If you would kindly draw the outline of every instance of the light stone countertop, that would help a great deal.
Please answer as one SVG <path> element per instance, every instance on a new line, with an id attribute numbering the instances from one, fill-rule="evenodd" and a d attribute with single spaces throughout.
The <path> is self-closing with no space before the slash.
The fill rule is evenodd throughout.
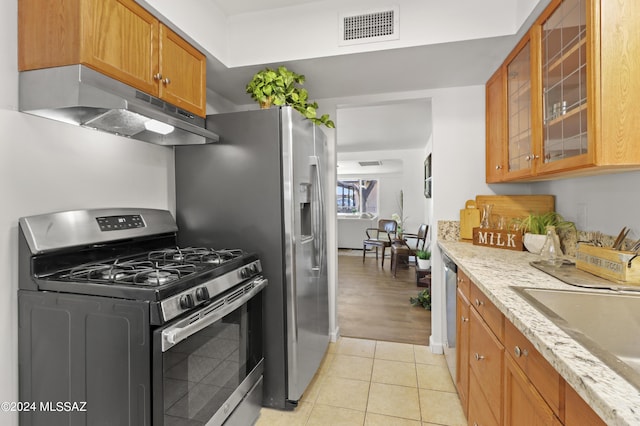
<path id="1" fill-rule="evenodd" d="M 536 348 L 589 405 L 610 425 L 640 425 L 640 391 L 611 369 L 511 289 L 509 286 L 546 288 L 568 290 L 585 290 L 567 284 L 529 265 L 530 260 L 539 260 L 539 256 L 530 253 L 477 246 L 464 242 L 439 240 L 438 245 L 496 306 L 531 342 Z"/>

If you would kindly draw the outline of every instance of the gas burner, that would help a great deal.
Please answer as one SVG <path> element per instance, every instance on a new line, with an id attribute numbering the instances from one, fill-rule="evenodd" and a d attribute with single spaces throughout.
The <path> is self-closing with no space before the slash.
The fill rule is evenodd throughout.
<path id="1" fill-rule="evenodd" d="M 166 283 L 177 279 L 178 275 L 171 273 L 167 271 L 157 270 L 147 273 L 146 274 L 146 280 L 142 283 L 149 285 L 161 285 Z"/>
<path id="2" fill-rule="evenodd" d="M 229 260 L 236 258 L 245 254 L 241 249 L 226 249 L 218 250 L 209 248 L 195 247 L 181 248 L 177 247 L 163 250 L 150 252 L 147 258 L 153 262 L 166 262 L 170 261 L 184 264 L 195 263 L 206 263 L 214 265 L 219 265 Z"/>
<path id="3" fill-rule="evenodd" d="M 116 260 L 111 263 L 102 263 L 81 265 L 72 269 L 69 273 L 62 275 L 63 278 L 78 281 L 84 281 L 109 284 L 124 284 L 150 286 L 159 286 L 185 277 L 196 272 L 198 268 L 195 264 L 184 264 L 176 262 L 153 262 L 146 260 L 134 260 L 122 262 Z"/>
<path id="4" fill-rule="evenodd" d="M 106 269 L 101 272 L 101 278 L 105 280 L 116 281 L 124 278 L 127 274 L 124 269 L 115 268 L 111 268 L 111 267 L 107 269 Z"/>

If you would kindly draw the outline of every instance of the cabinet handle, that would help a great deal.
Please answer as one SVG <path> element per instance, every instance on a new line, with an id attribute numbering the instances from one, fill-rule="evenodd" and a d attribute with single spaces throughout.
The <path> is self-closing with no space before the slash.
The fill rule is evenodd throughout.
<path id="1" fill-rule="evenodd" d="M 519 348 L 520 347 L 516 345 L 514 348 L 514 353 L 516 357 L 520 357 L 521 355 L 527 357 L 528 355 L 528 350 Z"/>
<path id="2" fill-rule="evenodd" d="M 470 319 L 463 317 L 465 316 L 461 316 L 461 322 L 466 322 Z"/>
<path id="3" fill-rule="evenodd" d="M 474 304 L 475 302 L 476 307 L 480 307 L 480 306 L 484 305 L 484 302 L 483 302 L 476 298 Z"/>
<path id="4" fill-rule="evenodd" d="M 496 165 L 495 168 L 497 170 L 501 170 L 502 168 L 502 166 L 500 165 Z"/>
<path id="5" fill-rule="evenodd" d="M 167 78 L 169 77 L 165 78 L 162 80 L 162 84 L 163 83 L 166 85 L 170 84 L 170 82 L 171 82 L 169 78 Z"/>
<path id="6" fill-rule="evenodd" d="M 162 79 L 162 75 L 161 73 L 157 73 L 153 75 L 153 79 L 157 81 L 161 80 Z"/>
<path id="7" fill-rule="evenodd" d="M 475 352 L 474 357 L 477 360 L 475 361 L 480 361 L 484 359 L 485 359 L 485 357 L 477 353 L 476 354 Z"/>

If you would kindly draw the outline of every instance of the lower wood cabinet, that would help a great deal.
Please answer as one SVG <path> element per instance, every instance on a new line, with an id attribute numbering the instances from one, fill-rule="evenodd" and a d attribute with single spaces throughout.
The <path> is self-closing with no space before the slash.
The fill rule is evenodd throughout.
<path id="1" fill-rule="evenodd" d="M 593 426 L 605 426 L 606 424 L 592 409 L 569 385 L 566 385 L 565 390 L 565 415 L 564 424 L 567 426 L 582 426 L 586 425 Z"/>
<path id="2" fill-rule="evenodd" d="M 493 333 L 477 311 L 473 307 L 470 311 L 470 327 L 469 360 L 470 370 L 479 383 L 481 392 L 486 402 L 494 417 L 500 422 L 502 407 L 502 390 L 503 356 L 504 348 L 502 344 Z M 470 401 L 481 396 L 479 394 L 470 392 Z"/>
<path id="3" fill-rule="evenodd" d="M 469 392 L 470 396 L 468 414 L 468 424 L 471 426 L 498 426 L 502 423 L 496 419 L 482 390 L 483 386 L 478 378 L 476 378 L 475 374 L 472 370 L 469 376 Z"/>
<path id="4" fill-rule="evenodd" d="M 504 425 L 533 425 L 548 426 L 563 425 L 525 374 L 520 368 L 510 355 L 505 355 L 504 386 Z"/>
<path id="5" fill-rule="evenodd" d="M 457 347 L 456 349 L 458 353 L 456 357 L 456 385 L 463 409 L 464 414 L 468 417 L 469 370 L 469 352 L 470 310 L 469 302 L 465 296 L 464 292 L 459 289 L 457 291 L 457 318 L 456 337 Z"/>
<path id="6" fill-rule="evenodd" d="M 516 426 L 524 425 L 557 426 L 561 425 L 574 426 L 597 426 L 605 424 L 591 408 L 564 380 L 523 334 L 515 327 L 487 297 L 462 271 L 458 269 L 457 316 L 457 355 L 456 386 L 469 426 Z"/>

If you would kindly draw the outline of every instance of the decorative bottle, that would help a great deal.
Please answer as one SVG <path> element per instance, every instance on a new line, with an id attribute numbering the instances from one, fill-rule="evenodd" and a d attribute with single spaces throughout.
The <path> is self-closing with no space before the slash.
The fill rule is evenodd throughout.
<path id="1" fill-rule="evenodd" d="M 546 226 L 546 238 L 542 249 L 540 254 L 542 259 L 542 262 L 548 265 L 553 266 L 560 266 L 563 261 L 562 256 L 562 252 L 560 246 L 559 238 L 555 230 L 555 226 Z"/>
<path id="2" fill-rule="evenodd" d="M 493 204 L 486 204 L 482 206 L 480 228 L 484 228 L 485 229 L 490 228 L 490 221 Z"/>

